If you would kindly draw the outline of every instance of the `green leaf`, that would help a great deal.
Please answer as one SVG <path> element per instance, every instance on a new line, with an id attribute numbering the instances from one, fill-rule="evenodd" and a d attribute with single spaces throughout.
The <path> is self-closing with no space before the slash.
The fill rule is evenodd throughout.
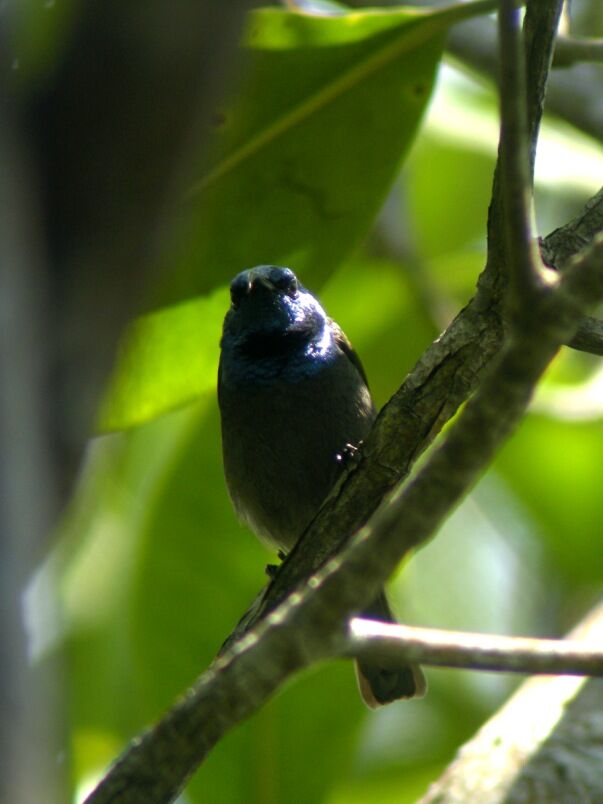
<path id="1" fill-rule="evenodd" d="M 353 11 L 336 17 L 311 16 L 274 8 L 258 10 L 250 15 L 243 49 L 245 77 L 234 98 L 215 115 L 215 136 L 208 160 L 201 164 L 165 257 L 167 269 L 153 302 L 163 304 L 208 291 L 244 268 L 263 263 L 289 264 L 312 286 L 352 250 L 367 231 L 416 132 L 421 117 L 429 99 L 447 28 L 457 20 L 492 9 L 492 2 L 478 2 L 432 11 L 405 9 Z"/>
<path id="2" fill-rule="evenodd" d="M 108 391 L 101 408 L 97 430 L 102 433 L 128 428 L 142 423 L 178 406 L 192 401 L 215 387 L 221 322 L 228 304 L 226 291 L 222 288 L 210 296 L 197 299 L 140 317 L 127 330 Z"/>

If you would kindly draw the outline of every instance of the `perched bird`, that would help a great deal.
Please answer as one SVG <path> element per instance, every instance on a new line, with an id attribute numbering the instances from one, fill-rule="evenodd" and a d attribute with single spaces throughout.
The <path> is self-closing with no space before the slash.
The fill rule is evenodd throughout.
<path id="1" fill-rule="evenodd" d="M 316 298 L 301 285 L 290 268 L 263 265 L 239 273 L 230 284 L 231 306 L 224 319 L 218 382 L 218 395 L 221 414 L 223 458 L 227 486 L 238 516 L 268 545 L 285 553 L 290 550 L 312 520 L 342 470 L 342 454 L 367 436 L 376 414 L 361 363 L 340 327 L 328 317 Z M 426 682 L 419 667 L 388 669 L 363 661 L 357 664 L 360 693 L 371 708 L 402 698 L 424 695 Z M 374 619 L 394 621 L 383 592 L 363 614 Z"/>

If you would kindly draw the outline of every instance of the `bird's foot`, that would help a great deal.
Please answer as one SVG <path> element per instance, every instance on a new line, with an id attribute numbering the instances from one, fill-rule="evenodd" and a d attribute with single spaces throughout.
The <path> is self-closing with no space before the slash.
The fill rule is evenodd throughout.
<path id="1" fill-rule="evenodd" d="M 349 443 L 345 444 L 341 451 L 336 456 L 337 463 L 343 468 L 347 467 L 359 460 L 361 442 L 357 446 Z"/>
<path id="2" fill-rule="evenodd" d="M 269 564 L 265 566 L 265 571 L 268 577 L 272 580 L 275 578 L 280 568 L 280 565 Z M 286 557 L 286 553 L 280 549 L 277 554 L 278 558 L 282 563 Z"/>

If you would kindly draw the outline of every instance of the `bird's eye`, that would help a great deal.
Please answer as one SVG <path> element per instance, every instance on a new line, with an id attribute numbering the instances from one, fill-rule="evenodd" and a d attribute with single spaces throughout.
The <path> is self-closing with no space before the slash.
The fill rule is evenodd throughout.
<path id="1" fill-rule="evenodd" d="M 296 275 L 288 268 L 274 268 L 270 274 L 270 281 L 274 288 L 292 296 L 297 292 L 299 285 Z"/>
<path id="2" fill-rule="evenodd" d="M 230 290 L 231 301 L 233 308 L 237 308 L 242 298 L 249 293 L 250 283 L 249 272 L 245 271 L 236 276 L 231 283 Z"/>

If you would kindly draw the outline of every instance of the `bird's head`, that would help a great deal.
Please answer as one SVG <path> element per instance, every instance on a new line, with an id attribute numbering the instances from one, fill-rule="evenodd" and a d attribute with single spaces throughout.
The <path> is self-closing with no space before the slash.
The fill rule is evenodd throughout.
<path id="1" fill-rule="evenodd" d="M 321 335 L 327 321 L 326 314 L 316 298 L 299 284 L 297 277 L 289 268 L 269 265 L 262 265 L 239 273 L 233 280 L 230 287 L 231 306 L 225 318 L 222 345 L 228 344 L 255 356 L 269 355 L 287 349 L 296 348 Z"/>

